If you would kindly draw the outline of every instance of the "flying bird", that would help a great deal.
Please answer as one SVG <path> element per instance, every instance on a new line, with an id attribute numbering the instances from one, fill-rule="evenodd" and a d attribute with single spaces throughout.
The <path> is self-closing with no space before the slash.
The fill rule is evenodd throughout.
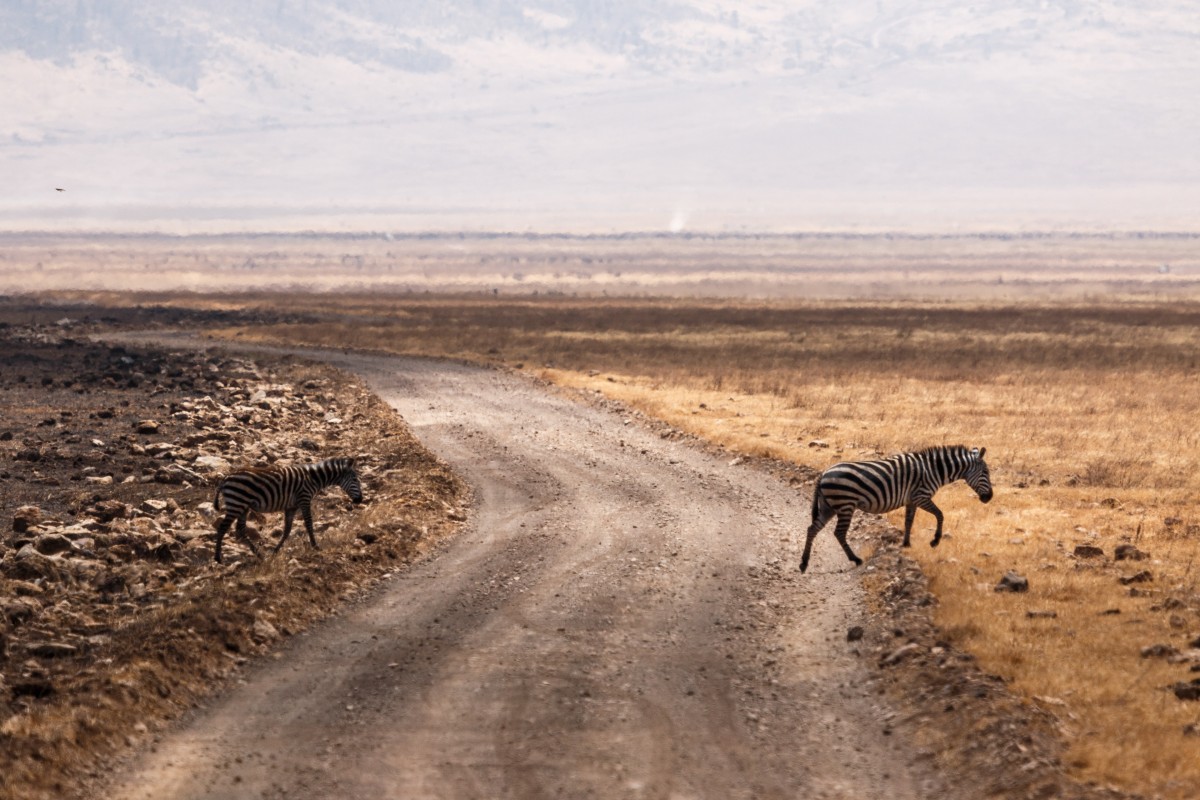
<path id="1" fill-rule="evenodd" d="M 60 192 L 64 192 L 65 190 L 64 188 L 60 188 L 56 187 L 56 191 Z"/>

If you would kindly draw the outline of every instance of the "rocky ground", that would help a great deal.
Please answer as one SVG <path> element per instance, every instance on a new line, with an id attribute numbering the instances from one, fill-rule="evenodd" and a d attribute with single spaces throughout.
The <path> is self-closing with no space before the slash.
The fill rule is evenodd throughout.
<path id="1" fill-rule="evenodd" d="M 449 470 L 418 445 L 396 414 L 352 379 L 329 368 L 291 361 L 251 360 L 186 352 L 166 353 L 92 343 L 84 335 L 102 323 L 43 323 L 0 324 L 0 796 L 59 797 L 103 773 L 112 754 L 139 742 L 224 683 L 246 660 L 312 623 L 424 551 L 462 520 L 463 489 Z M 320 552 L 312 553 L 304 536 L 294 536 L 276 558 L 258 559 L 229 535 L 224 566 L 212 563 L 214 483 L 233 465 L 309 462 L 342 454 L 359 456 L 367 504 L 353 509 L 339 490 L 331 490 L 315 505 Z M 279 514 L 251 522 L 251 534 L 267 545 L 281 530 Z"/>

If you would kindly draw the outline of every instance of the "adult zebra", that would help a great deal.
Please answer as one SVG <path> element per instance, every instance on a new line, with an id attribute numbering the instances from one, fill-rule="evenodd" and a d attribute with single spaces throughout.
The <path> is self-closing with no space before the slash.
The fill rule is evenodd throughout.
<path id="1" fill-rule="evenodd" d="M 849 559 L 857 566 L 862 563 L 847 543 L 846 537 L 854 511 L 859 510 L 875 513 L 884 513 L 904 506 L 906 510 L 903 546 L 909 546 L 911 530 L 917 507 L 926 510 L 936 518 L 937 528 L 930 547 L 937 547 L 942 535 L 943 514 L 932 501 L 933 494 L 944 485 L 962 479 L 976 492 L 983 503 L 989 502 L 993 495 L 988 466 L 984 460 L 986 448 L 971 449 L 958 445 L 932 447 L 920 451 L 895 455 L 885 459 L 834 464 L 819 477 L 813 492 L 812 522 L 808 531 L 800 566 L 801 573 L 806 572 L 814 538 L 835 514 L 838 520 L 834 534 Z"/>
<path id="2" fill-rule="evenodd" d="M 256 546 L 245 535 L 246 519 L 250 512 L 284 512 L 283 534 L 273 551 L 278 552 L 290 534 L 297 509 L 302 515 L 311 545 L 314 549 L 318 548 L 314 533 L 311 503 L 314 496 L 330 486 L 340 486 L 356 505 L 364 501 L 353 458 L 332 458 L 312 464 L 245 469 L 226 476 L 217 487 L 213 506 L 219 511 L 224 504 L 225 514 L 218 524 L 214 557 L 217 563 L 222 562 L 222 538 L 236 519 L 237 524 L 235 535 L 248 543 L 254 553 L 259 554 Z"/>

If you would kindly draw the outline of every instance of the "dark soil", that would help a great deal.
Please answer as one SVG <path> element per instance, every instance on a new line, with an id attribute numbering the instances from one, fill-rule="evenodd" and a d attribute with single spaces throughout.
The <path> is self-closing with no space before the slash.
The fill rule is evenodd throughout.
<path id="1" fill-rule="evenodd" d="M 419 445 L 396 414 L 353 379 L 330 368 L 289 359 L 256 361 L 194 352 L 160 352 L 94 343 L 85 334 L 129 324 L 141 327 L 196 321 L 191 314 L 162 310 L 79 310 L 8 304 L 0 308 L 0 797 L 63 797 L 103 774 L 112 755 L 136 744 L 224 684 L 246 660 L 324 616 L 424 552 L 461 520 L 462 486 L 449 470 Z M 257 558 L 228 535 L 225 566 L 212 563 L 214 485 L 222 474 L 238 465 L 309 462 L 339 455 L 357 456 L 368 504 L 352 508 L 340 490 L 330 491 L 315 504 L 320 551 L 311 550 L 301 530 L 277 557 Z M 252 523 L 251 534 L 268 546 L 281 530 L 280 514 Z"/>

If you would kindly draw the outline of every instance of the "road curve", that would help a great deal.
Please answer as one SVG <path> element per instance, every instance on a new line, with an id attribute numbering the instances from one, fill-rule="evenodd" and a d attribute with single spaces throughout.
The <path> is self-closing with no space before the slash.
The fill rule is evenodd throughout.
<path id="1" fill-rule="evenodd" d="M 421 441 L 463 475 L 476 494 L 468 528 L 437 554 L 387 582 L 371 599 L 288 643 L 278 659 L 266 663 L 131 764 L 105 798 L 663 798 L 922 798 L 947 795 L 910 744 L 886 734 L 889 711 L 845 633 L 861 617 L 861 585 L 830 536 L 819 539 L 812 570 L 802 577 L 795 566 L 808 516 L 808 499 L 774 478 L 665 439 L 615 412 L 571 401 L 518 375 L 438 361 L 308 351 L 360 376 L 404 417 Z"/>

